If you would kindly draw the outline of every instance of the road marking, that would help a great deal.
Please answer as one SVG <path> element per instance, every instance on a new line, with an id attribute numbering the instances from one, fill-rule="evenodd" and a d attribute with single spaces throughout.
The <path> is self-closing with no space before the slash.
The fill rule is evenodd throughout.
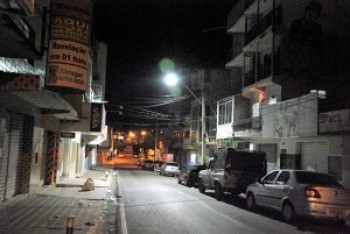
<path id="1" fill-rule="evenodd" d="M 121 222 L 121 232 L 122 234 L 126 234 L 128 233 L 127 229 L 127 225 L 125 213 L 124 205 L 122 202 L 120 205 Z"/>
<path id="2" fill-rule="evenodd" d="M 121 202 L 119 204 L 120 217 L 121 221 L 121 232 L 122 234 L 126 234 L 128 233 L 127 228 L 127 224 L 125 212 L 124 204 L 125 203 Z M 116 175 L 117 179 L 117 191 L 119 196 L 121 197 L 120 184 L 119 178 L 119 174 L 117 171 Z"/>

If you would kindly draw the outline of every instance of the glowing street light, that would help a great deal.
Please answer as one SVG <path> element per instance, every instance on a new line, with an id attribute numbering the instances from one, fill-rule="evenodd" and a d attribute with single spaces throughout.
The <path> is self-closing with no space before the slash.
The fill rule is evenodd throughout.
<path id="1" fill-rule="evenodd" d="M 165 84 L 169 86 L 174 86 L 178 84 L 176 83 L 179 83 L 187 89 L 198 102 L 200 105 L 201 103 L 202 115 L 201 121 L 202 131 L 201 135 L 202 134 L 201 154 L 202 163 L 204 163 L 205 141 L 205 128 L 206 130 L 205 123 L 205 102 L 204 89 L 203 84 L 204 86 L 203 78 L 203 74 L 202 72 L 201 81 L 202 85 L 201 90 L 201 100 L 197 97 L 189 87 L 182 82 L 180 80 L 177 74 L 175 73 L 169 73 L 165 75 L 164 80 Z"/>

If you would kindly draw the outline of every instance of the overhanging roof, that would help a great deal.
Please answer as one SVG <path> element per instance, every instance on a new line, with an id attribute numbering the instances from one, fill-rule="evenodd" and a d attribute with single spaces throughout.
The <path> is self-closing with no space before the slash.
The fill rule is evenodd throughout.
<path id="1" fill-rule="evenodd" d="M 60 114 L 58 118 L 60 119 L 75 120 L 79 120 L 77 113 L 74 108 L 57 93 L 46 90 L 39 91 L 27 91 L 5 92 L 0 92 L 0 102 L 5 108 L 13 110 L 19 112 L 30 114 Z"/>

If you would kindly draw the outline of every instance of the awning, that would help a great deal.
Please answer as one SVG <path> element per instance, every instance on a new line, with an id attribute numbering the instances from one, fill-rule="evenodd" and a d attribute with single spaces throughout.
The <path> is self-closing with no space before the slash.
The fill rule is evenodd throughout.
<path id="1" fill-rule="evenodd" d="M 31 91 L 27 92 L 0 92 L 0 105 L 7 109 L 14 111 L 14 112 L 31 115 L 40 114 L 38 115 L 63 113 L 62 118 L 73 120 L 78 120 L 77 116 L 77 112 L 66 102 L 58 94 L 52 93 L 48 93 L 48 91 Z"/>

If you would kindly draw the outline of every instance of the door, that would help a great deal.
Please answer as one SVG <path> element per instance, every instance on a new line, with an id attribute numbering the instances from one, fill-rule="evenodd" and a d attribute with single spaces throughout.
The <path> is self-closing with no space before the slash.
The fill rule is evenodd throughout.
<path id="1" fill-rule="evenodd" d="M 273 171 L 268 174 L 262 179 L 258 190 L 256 193 L 256 198 L 258 203 L 264 206 L 267 206 L 272 207 L 273 201 L 276 197 L 274 193 L 273 192 L 273 186 L 276 178 L 279 172 L 280 171 Z"/>
<path id="2" fill-rule="evenodd" d="M 275 182 L 276 183 L 274 183 L 270 185 L 270 191 L 272 196 L 273 194 L 273 199 L 271 199 L 271 206 L 276 208 L 281 209 L 282 204 L 282 200 L 286 195 L 287 192 L 288 194 L 289 187 L 288 183 L 290 178 L 290 172 L 286 171 L 282 171 L 278 176 Z"/>
<path id="3" fill-rule="evenodd" d="M 259 147 L 259 151 L 265 152 L 266 153 L 267 165 L 267 172 L 271 171 L 276 169 L 276 161 L 277 145 L 275 144 L 260 144 Z"/>

